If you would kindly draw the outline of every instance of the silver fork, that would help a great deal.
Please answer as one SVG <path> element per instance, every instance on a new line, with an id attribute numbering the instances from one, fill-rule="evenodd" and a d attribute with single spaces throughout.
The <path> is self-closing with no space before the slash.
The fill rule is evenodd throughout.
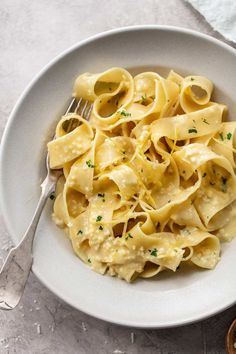
<path id="1" fill-rule="evenodd" d="M 11 249 L 4 263 L 0 272 L 0 309 L 6 310 L 10 310 L 16 307 L 19 302 L 24 290 L 27 279 L 33 262 L 32 249 L 33 242 L 37 226 L 42 212 L 48 198 L 55 191 L 56 183 L 62 172 L 61 170 L 51 170 L 49 164 L 49 157 L 47 153 L 46 159 L 47 175 L 41 185 L 41 195 L 33 217 L 28 227 L 28 228 L 19 244 L 15 247 Z M 79 114 L 85 119 L 89 120 L 92 109 L 92 105 L 89 101 L 85 101 L 81 98 L 77 99 L 74 98 L 70 103 L 65 113 L 67 115 L 74 112 Z M 79 122 L 75 117 L 64 121 L 62 127 L 68 133 L 77 127 Z"/>

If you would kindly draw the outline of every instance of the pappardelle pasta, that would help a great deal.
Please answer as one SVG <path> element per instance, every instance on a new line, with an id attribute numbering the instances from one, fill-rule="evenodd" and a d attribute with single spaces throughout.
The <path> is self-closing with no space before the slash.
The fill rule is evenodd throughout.
<path id="1" fill-rule="evenodd" d="M 72 113 L 62 117 L 56 128 L 56 139 L 48 143 L 51 169 L 63 169 L 63 175 L 58 181 L 54 206 L 53 219 L 56 224 L 66 230 L 76 254 L 95 271 L 119 277 L 129 282 L 138 277 L 149 278 L 164 270 L 176 271 L 182 262 L 187 262 L 203 268 L 213 269 L 219 260 L 220 252 L 220 241 L 231 240 L 234 232 L 233 218 L 236 214 L 235 209 L 236 190 L 235 137 L 236 122 L 223 122 L 227 109 L 225 105 L 211 101 L 213 83 L 205 77 L 195 75 L 183 77 L 171 70 L 166 79 L 155 72 L 144 72 L 133 77 L 124 68 L 112 68 L 104 72 L 97 74 L 86 73 L 79 76 L 75 82 L 73 95 L 94 102 L 91 117 L 88 122 L 78 114 Z M 72 121 L 73 130 L 67 133 L 65 124 Z"/>

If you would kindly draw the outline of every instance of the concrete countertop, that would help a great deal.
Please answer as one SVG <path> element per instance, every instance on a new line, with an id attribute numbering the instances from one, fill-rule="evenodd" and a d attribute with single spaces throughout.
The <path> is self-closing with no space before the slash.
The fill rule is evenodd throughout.
<path id="1" fill-rule="evenodd" d="M 78 41 L 99 32 L 122 26 L 142 24 L 160 24 L 182 26 L 200 31 L 222 39 L 190 5 L 180 0 L 98 0 L 76 1 L 64 0 L 0 0 L 0 136 L 2 136 L 3 130 L 10 112 L 23 89 L 37 72 L 51 59 L 65 49 Z M 5 354 L 72 354 L 76 353 L 83 354 L 137 354 L 198 354 L 205 353 L 210 354 L 225 353 L 224 339 L 228 328 L 236 313 L 236 306 L 210 319 L 191 325 L 177 328 L 161 330 L 140 330 L 128 328 L 124 328 L 97 320 L 75 310 L 61 301 L 48 290 L 31 274 L 20 306 L 12 312 L 0 312 L 0 353 Z M 11 244 L 1 217 L 0 222 L 0 261 L 2 262 Z"/>

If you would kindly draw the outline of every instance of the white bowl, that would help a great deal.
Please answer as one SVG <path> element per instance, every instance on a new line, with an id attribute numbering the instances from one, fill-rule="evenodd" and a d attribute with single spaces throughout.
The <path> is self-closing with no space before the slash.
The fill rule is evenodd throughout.
<path id="1" fill-rule="evenodd" d="M 31 218 L 40 194 L 40 182 L 45 174 L 44 162 L 46 141 L 53 135 L 54 124 L 64 109 L 71 94 L 74 80 L 78 74 L 88 71 L 99 72 L 113 66 L 121 66 L 137 72 L 148 69 L 154 69 L 165 75 L 171 67 L 183 74 L 203 74 L 215 83 L 215 99 L 228 105 L 232 116 L 236 117 L 235 93 L 236 81 L 235 71 L 236 59 L 236 51 L 215 39 L 193 31 L 173 27 L 155 26 L 142 26 L 119 29 L 97 35 L 84 41 L 69 49 L 44 68 L 23 93 L 10 116 L 2 142 L 1 155 L 1 175 L 0 192 L 3 212 L 8 229 L 15 244 L 19 241 Z M 221 260 L 214 271 L 201 271 L 195 268 L 189 271 L 181 271 L 176 274 L 165 272 L 155 279 L 139 280 L 132 284 L 128 284 L 124 281 L 106 276 L 102 276 L 92 271 L 74 255 L 72 248 L 64 233 L 55 226 L 51 219 L 52 202 L 50 200 L 45 209 L 38 227 L 33 249 L 34 257 L 33 272 L 48 288 L 65 301 L 78 309 L 98 318 L 119 324 L 139 327 L 154 328 L 181 325 L 205 318 L 232 305 L 236 299 L 236 278 L 234 272 L 236 265 L 236 240 L 224 246 Z"/>

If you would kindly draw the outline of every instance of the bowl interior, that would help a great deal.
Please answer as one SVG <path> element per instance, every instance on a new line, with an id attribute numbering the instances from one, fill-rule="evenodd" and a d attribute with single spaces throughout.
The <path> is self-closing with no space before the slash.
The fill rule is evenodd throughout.
<path id="1" fill-rule="evenodd" d="M 4 216 L 9 230 L 14 242 L 18 242 L 31 219 L 40 194 L 40 184 L 45 174 L 44 161 L 46 143 L 53 134 L 53 130 L 58 119 L 63 112 L 71 95 L 73 83 L 78 74 L 88 71 L 97 72 L 116 66 L 128 68 L 133 73 L 154 70 L 165 76 L 171 68 L 182 74 L 195 74 L 204 75 L 213 81 L 215 86 L 214 97 L 217 101 L 227 104 L 229 108 L 229 120 L 236 116 L 235 93 L 236 82 L 235 69 L 236 55 L 233 49 L 213 39 L 190 31 L 173 28 L 149 26 L 112 31 L 83 42 L 61 56 L 44 70 L 23 94 L 13 112 L 10 119 L 2 142 L 1 159 L 1 197 Z M 154 279 L 137 281 L 133 284 L 127 284 L 121 280 L 96 274 L 88 268 L 74 255 L 71 247 L 63 232 L 56 227 L 51 220 L 52 202 L 49 200 L 39 223 L 34 244 L 34 259 L 33 270 L 43 283 L 68 303 L 85 312 L 102 319 L 121 324 L 142 327 L 164 327 L 184 324 L 213 314 L 231 305 L 236 299 L 236 278 L 231 270 L 235 267 L 236 241 L 223 245 L 222 258 L 214 271 L 203 271 L 196 268 L 183 268 L 176 274 L 166 272 Z"/>

